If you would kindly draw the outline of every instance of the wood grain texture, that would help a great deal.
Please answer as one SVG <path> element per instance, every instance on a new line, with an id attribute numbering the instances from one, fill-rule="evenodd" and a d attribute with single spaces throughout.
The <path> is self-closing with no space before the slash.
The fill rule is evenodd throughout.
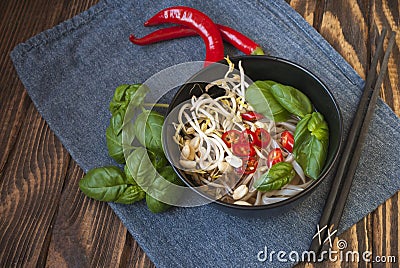
<path id="1" fill-rule="evenodd" d="M 52 27 L 94 5 L 99 0 L 46 0 L 24 1 L 2 0 L 0 4 L 0 155 L 0 267 L 155 267 L 127 231 L 108 205 L 86 198 L 78 189 L 78 181 L 84 174 L 71 158 L 36 110 L 29 98 L 12 65 L 9 53 L 15 45 L 42 31 Z M 374 51 L 378 34 L 384 26 L 395 31 L 399 29 L 399 0 L 285 0 L 325 37 L 333 47 L 350 63 L 360 76 L 364 78 Z M 395 255 L 399 258 L 399 247 L 400 233 L 398 205 L 400 201 L 400 195 L 396 194 L 375 211 L 364 218 L 339 237 L 348 242 L 348 250 L 371 251 L 377 256 Z M 399 62 L 400 56 L 400 32 L 390 59 L 387 76 L 382 87 L 381 98 L 400 116 Z M 343 262 L 310 264 L 302 263 L 297 267 L 398 267 L 398 258 L 396 264 L 348 263 Z"/>
<path id="2" fill-rule="evenodd" d="M 52 228 L 52 235 L 48 251 L 48 255 L 46 263 L 46 267 L 55 267 L 63 263 L 65 266 L 82 267 L 117 267 L 121 261 L 121 257 L 125 242 L 126 234 L 126 230 L 120 221 L 106 203 L 96 202 L 87 198 L 82 194 L 77 186 L 79 181 L 84 175 L 83 171 L 72 161 L 65 178 L 65 185 L 62 192 L 54 222 Z M 72 247 L 75 251 L 70 251 Z"/>
<path id="3" fill-rule="evenodd" d="M 34 266 L 37 262 L 57 206 L 59 198 L 64 182 L 66 171 L 69 156 L 51 131 L 46 127 L 44 121 L 35 110 L 34 106 L 30 105 L 25 122 L 22 127 L 15 147 L 8 158 L 8 162 L 0 181 L 0 218 L 0 249 L 0 267 L 6 267 L 16 263 L 25 264 Z M 41 168 L 42 162 L 46 162 L 46 169 Z"/>

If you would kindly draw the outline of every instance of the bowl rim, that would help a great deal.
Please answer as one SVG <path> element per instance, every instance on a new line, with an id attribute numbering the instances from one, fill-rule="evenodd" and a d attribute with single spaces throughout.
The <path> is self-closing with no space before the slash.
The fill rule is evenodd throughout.
<path id="1" fill-rule="evenodd" d="M 198 194 L 216 204 L 233 209 L 246 210 L 246 211 L 259 210 L 270 210 L 289 205 L 311 193 L 312 191 L 316 189 L 333 169 L 342 148 L 343 140 L 343 120 L 340 108 L 335 98 L 332 93 L 323 81 L 306 68 L 290 60 L 278 57 L 266 55 L 242 55 L 240 56 L 228 57 L 232 61 L 259 59 L 283 63 L 299 69 L 304 72 L 317 82 L 323 87 L 333 103 L 339 120 L 339 138 L 338 147 L 329 166 L 320 174 L 319 178 L 313 181 L 309 186 L 299 193 L 284 200 L 274 203 L 264 205 L 252 206 L 246 206 L 228 203 L 213 199 L 200 191 L 196 190 L 192 184 L 181 175 L 181 171 L 171 163 L 173 169 L 183 183 Z M 187 83 L 194 79 L 195 77 L 213 67 L 216 63 L 213 63 L 197 72 L 192 76 L 183 84 L 179 88 L 172 99 L 170 103 L 171 104 L 176 102 L 178 97 L 183 90 Z M 167 112 L 167 116 L 171 112 L 174 107 L 180 104 L 178 103 L 174 106 L 170 105 Z M 226 65 L 226 59 L 216 62 L 217 63 Z"/>

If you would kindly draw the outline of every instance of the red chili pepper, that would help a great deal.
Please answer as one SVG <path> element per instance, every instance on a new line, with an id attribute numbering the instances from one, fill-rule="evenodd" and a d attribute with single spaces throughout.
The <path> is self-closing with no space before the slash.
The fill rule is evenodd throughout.
<path id="1" fill-rule="evenodd" d="M 239 142 L 241 135 L 241 133 L 237 130 L 230 130 L 223 133 L 222 137 L 221 137 L 223 141 L 224 141 L 228 148 L 229 148 L 233 145 L 232 144 Z"/>
<path id="2" fill-rule="evenodd" d="M 251 111 L 248 112 L 242 113 L 241 116 L 243 120 L 245 120 L 253 122 L 261 119 L 265 117 L 261 114 Z"/>
<path id="3" fill-rule="evenodd" d="M 235 169 L 237 173 L 247 175 L 255 172 L 257 168 L 258 164 L 258 159 L 255 157 L 250 157 L 246 159 L 243 159 L 243 163 L 242 167 Z"/>
<path id="4" fill-rule="evenodd" d="M 252 145 L 251 145 L 247 142 L 238 142 L 240 143 L 232 144 L 232 148 L 233 152 L 236 156 L 243 157 L 250 157 L 255 156 L 256 153 L 255 150 Z"/>
<path id="5" fill-rule="evenodd" d="M 252 146 L 254 145 L 257 138 L 255 133 L 249 129 L 246 129 L 241 132 L 241 136 L 240 139 L 242 143 L 247 143 Z"/>
<path id="6" fill-rule="evenodd" d="M 229 27 L 223 25 L 217 24 L 218 27 L 221 33 L 223 39 L 227 41 L 238 49 L 246 54 L 251 55 L 264 55 L 264 53 L 262 49 L 259 45 L 249 38 L 243 34 Z"/>
<path id="7" fill-rule="evenodd" d="M 292 153 L 293 151 L 294 142 L 294 138 L 292 134 L 288 131 L 284 131 L 281 135 L 281 143 L 284 148 L 289 152 Z"/>
<path id="8" fill-rule="evenodd" d="M 255 136 L 256 138 L 255 142 L 255 146 L 257 146 L 261 148 L 264 148 L 268 146 L 271 140 L 270 133 L 269 135 L 268 131 L 262 128 L 257 128 L 255 132 Z"/>
<path id="9" fill-rule="evenodd" d="M 271 150 L 268 155 L 267 162 L 267 166 L 270 168 L 275 164 L 283 161 L 283 155 L 281 149 L 277 148 L 272 150 Z"/>
<path id="10" fill-rule="evenodd" d="M 197 35 L 196 31 L 190 28 L 183 26 L 175 26 L 173 27 L 165 28 L 157 30 L 141 38 L 137 38 L 133 35 L 130 36 L 130 41 L 135 44 L 140 45 L 147 45 L 163 41 L 179 38 L 193 36 Z M 256 43 L 248 37 L 241 33 L 229 27 L 220 24 L 216 24 L 221 34 L 223 40 L 228 42 L 244 53 L 248 55 L 264 55 L 262 48 Z"/>
<path id="11" fill-rule="evenodd" d="M 155 15 L 144 23 L 145 26 L 152 26 L 167 23 L 173 23 L 183 25 L 191 28 L 197 32 L 202 38 L 206 46 L 206 53 L 205 66 L 209 65 L 212 62 L 221 61 L 224 57 L 224 49 L 221 35 L 217 27 L 209 17 L 203 13 L 193 8 L 181 6 L 177 6 L 164 9 L 160 11 Z"/>
<path id="12" fill-rule="evenodd" d="M 137 38 L 132 34 L 130 35 L 129 40 L 133 43 L 137 45 L 147 45 L 152 44 L 158 42 L 174 39 L 185 37 L 194 36 L 198 36 L 197 32 L 190 28 L 179 26 L 174 26 L 172 27 L 159 29 L 141 38 Z"/>

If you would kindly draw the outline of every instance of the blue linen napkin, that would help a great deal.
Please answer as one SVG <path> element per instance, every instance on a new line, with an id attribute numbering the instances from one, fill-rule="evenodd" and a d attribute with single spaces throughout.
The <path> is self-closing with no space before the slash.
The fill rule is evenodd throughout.
<path id="1" fill-rule="evenodd" d="M 122 83 L 140 83 L 157 72 L 178 63 L 205 59 L 205 50 L 201 38 L 195 37 L 171 41 L 144 47 L 134 46 L 127 40 L 130 33 L 142 36 L 154 30 L 154 28 L 143 28 L 143 22 L 162 8 L 180 4 L 174 1 L 157 1 L 150 4 L 145 1 L 105 0 L 79 15 L 18 45 L 11 54 L 16 70 L 38 110 L 75 160 L 85 172 L 94 167 L 114 163 L 107 155 L 105 132 L 109 119 L 108 104 L 116 87 Z M 157 267 L 253 267 L 269 265 L 273 262 L 273 267 L 286 267 L 295 264 L 286 256 L 287 262 L 281 262 L 275 257 L 260 262 L 258 253 L 267 247 L 268 251 L 300 252 L 307 250 L 320 216 L 328 190 L 331 178 L 323 182 L 307 200 L 284 214 L 266 219 L 248 219 L 225 214 L 209 205 L 193 208 L 177 208 L 162 214 L 151 214 L 143 202 L 132 205 L 109 204 Z M 358 103 L 364 82 L 351 67 L 311 26 L 284 1 L 229 0 L 225 1 L 193 1 L 185 1 L 185 4 L 207 13 L 215 22 L 228 25 L 252 37 L 267 51 L 272 55 L 288 59 L 308 68 L 328 86 L 338 102 L 344 118 L 344 126 L 346 135 Z M 400 123 L 395 114 L 380 100 L 377 106 L 352 188 L 339 230 L 343 231 L 355 223 L 395 193 L 400 187 L 400 160 L 396 156 L 400 155 Z M 229 55 L 241 54 L 228 45 Z"/>

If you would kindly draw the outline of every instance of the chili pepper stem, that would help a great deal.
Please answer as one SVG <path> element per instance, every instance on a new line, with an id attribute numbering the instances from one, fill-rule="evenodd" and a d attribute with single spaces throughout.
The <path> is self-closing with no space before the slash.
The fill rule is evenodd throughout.
<path id="1" fill-rule="evenodd" d="M 261 47 L 256 47 L 256 49 L 250 54 L 253 55 L 265 55 L 265 54 Z"/>

